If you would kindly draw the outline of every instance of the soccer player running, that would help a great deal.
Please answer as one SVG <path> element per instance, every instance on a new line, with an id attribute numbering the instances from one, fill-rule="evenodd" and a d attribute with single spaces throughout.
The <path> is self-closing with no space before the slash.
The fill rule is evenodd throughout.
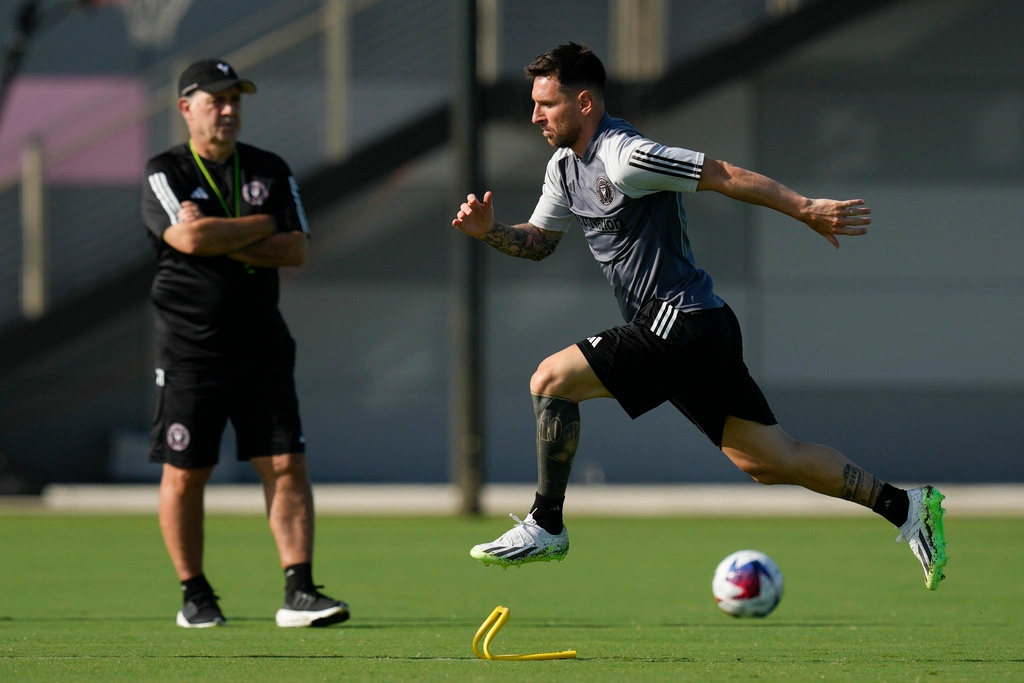
<path id="1" fill-rule="evenodd" d="M 877 478 L 830 447 L 794 440 L 780 428 L 765 398 L 743 362 L 740 327 L 730 307 L 714 293 L 711 277 L 693 264 L 680 195 L 710 189 L 737 200 L 774 209 L 806 224 L 838 249 L 838 236 L 865 235 L 871 212 L 862 200 L 808 199 L 769 178 L 693 151 L 662 145 L 644 137 L 627 122 L 606 114 L 603 93 L 606 70 L 589 48 L 570 42 L 539 56 L 524 71 L 533 81 L 533 121 L 556 151 L 548 163 L 541 196 L 529 222 L 509 225 L 495 221 L 491 193 L 467 196 L 452 226 L 508 255 L 540 261 L 553 253 L 564 233 L 574 224 L 582 229 L 591 250 L 612 285 L 626 324 L 608 329 L 543 359 L 530 383 L 537 424 L 538 489 L 530 514 L 497 540 L 475 546 L 470 554 L 486 564 L 510 565 L 563 559 L 568 551 L 568 535 L 562 519 L 565 493 L 580 434 L 580 402 L 597 397 L 615 398 L 632 419 L 668 401 L 700 429 L 735 465 L 762 484 L 792 484 L 868 507 L 895 525 L 923 566 L 927 588 L 937 589 L 946 561 L 941 492 L 930 486 L 904 491 Z"/>
<path id="2" fill-rule="evenodd" d="M 155 413 L 150 436 L 150 460 L 163 465 L 159 497 L 159 519 L 163 537 L 183 590 L 183 605 L 176 624 L 188 628 L 214 627 L 226 623 L 214 591 L 203 572 L 205 486 L 218 460 L 220 441 L 228 419 L 237 435 L 237 459 L 250 462 L 262 480 L 269 523 L 285 575 L 285 600 L 275 619 L 280 627 L 322 626 L 348 619 L 348 605 L 319 593 L 312 577 L 314 510 L 294 380 L 295 344 L 279 311 L 279 267 L 301 265 L 305 259 L 308 228 L 295 178 L 279 156 L 236 141 L 241 128 L 242 93 L 255 94 L 256 88 L 221 60 L 203 60 L 190 65 L 179 77 L 177 104 L 191 137 L 147 162 L 141 211 L 157 256 L 157 270 L 152 287 L 158 355 Z"/>

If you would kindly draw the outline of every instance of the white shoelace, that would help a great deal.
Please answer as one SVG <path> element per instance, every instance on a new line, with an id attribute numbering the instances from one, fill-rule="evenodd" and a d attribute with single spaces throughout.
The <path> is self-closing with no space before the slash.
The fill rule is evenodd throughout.
<path id="1" fill-rule="evenodd" d="M 531 527 L 540 528 L 533 520 L 525 521 L 519 518 L 513 513 L 508 514 L 517 524 L 501 537 L 502 542 L 519 547 L 525 547 L 528 545 L 536 545 L 536 533 L 531 533 Z"/>

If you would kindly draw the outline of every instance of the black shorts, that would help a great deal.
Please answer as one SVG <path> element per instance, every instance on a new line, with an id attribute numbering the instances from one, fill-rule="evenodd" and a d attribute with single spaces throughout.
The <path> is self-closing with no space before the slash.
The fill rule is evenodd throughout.
<path id="1" fill-rule="evenodd" d="M 216 465 L 222 436 L 229 418 L 236 433 L 238 460 L 248 460 L 255 457 L 306 452 L 291 366 L 272 371 L 235 373 L 157 370 L 156 401 L 150 436 L 149 460 L 185 468 L 202 468 Z"/>
<path id="2" fill-rule="evenodd" d="M 728 306 L 672 316 L 673 309 L 665 302 L 653 301 L 644 306 L 631 323 L 610 329 L 577 344 L 600 380 L 633 420 L 668 400 L 704 433 L 715 445 L 720 447 L 726 416 L 732 416 L 769 425 L 778 423 L 762 392 L 749 373 L 743 359 L 740 327 L 734 314 Z"/>

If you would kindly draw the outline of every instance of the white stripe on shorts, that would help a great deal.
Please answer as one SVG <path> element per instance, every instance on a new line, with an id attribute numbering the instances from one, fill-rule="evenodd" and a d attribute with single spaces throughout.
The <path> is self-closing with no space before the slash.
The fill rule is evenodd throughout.
<path id="1" fill-rule="evenodd" d="M 678 315 L 678 311 L 667 302 L 663 302 L 662 306 L 650 328 L 653 333 L 663 339 L 667 339 L 669 333 Z"/>

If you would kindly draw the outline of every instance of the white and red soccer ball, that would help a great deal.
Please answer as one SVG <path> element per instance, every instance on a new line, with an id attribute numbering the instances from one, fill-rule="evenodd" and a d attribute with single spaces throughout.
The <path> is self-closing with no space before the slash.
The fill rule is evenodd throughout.
<path id="1" fill-rule="evenodd" d="M 775 609 L 782 597 L 784 588 L 783 576 L 775 562 L 765 553 L 754 550 L 740 550 L 729 555 L 718 564 L 712 582 L 712 591 L 719 608 L 728 614 L 737 617 L 765 617 Z"/>

